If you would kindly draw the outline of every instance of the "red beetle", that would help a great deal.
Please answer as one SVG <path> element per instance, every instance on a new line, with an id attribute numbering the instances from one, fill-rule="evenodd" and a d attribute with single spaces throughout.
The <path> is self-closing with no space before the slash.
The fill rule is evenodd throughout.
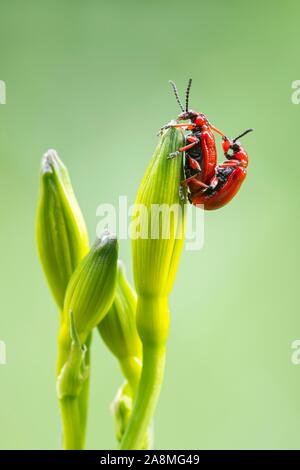
<path id="1" fill-rule="evenodd" d="M 173 88 L 176 99 L 182 111 L 178 116 L 177 121 L 191 121 L 188 123 L 171 123 L 162 127 L 161 130 L 171 127 L 180 128 L 191 131 L 185 138 L 186 144 L 175 152 L 170 154 L 169 158 L 173 158 L 185 152 L 185 163 L 184 168 L 187 178 L 197 174 L 197 179 L 208 185 L 215 172 L 215 168 L 217 164 L 217 155 L 214 135 L 213 130 L 224 137 L 224 134 L 212 125 L 204 114 L 189 109 L 189 96 L 192 80 L 190 78 L 186 92 L 186 104 L 185 109 L 181 103 L 175 83 L 170 81 Z M 191 179 L 191 191 L 194 183 Z"/>
<path id="2" fill-rule="evenodd" d="M 191 203 L 195 205 L 203 205 L 205 210 L 210 210 L 217 209 L 227 204 L 235 195 L 238 191 L 247 174 L 248 158 L 248 154 L 237 140 L 254 129 L 249 129 L 231 141 L 219 130 L 210 123 L 204 114 L 188 109 L 189 101 L 189 94 L 192 81 L 190 78 L 186 92 L 186 104 L 185 111 L 181 103 L 175 83 L 171 81 L 176 99 L 182 111 L 178 116 L 177 121 L 189 120 L 191 123 L 171 123 L 162 127 L 162 130 L 171 127 L 180 128 L 191 131 L 186 137 L 186 145 L 185 145 L 169 155 L 169 158 L 173 158 L 185 152 L 185 156 L 184 171 L 187 178 L 180 185 L 188 187 L 188 197 Z M 222 136 L 222 145 L 226 160 L 217 166 L 217 155 L 213 130 Z"/>
<path id="3" fill-rule="evenodd" d="M 189 190 L 188 196 L 191 203 L 195 205 L 203 205 L 205 210 L 213 210 L 222 207 L 233 199 L 247 175 L 248 155 L 246 151 L 237 140 L 253 130 L 254 129 L 248 129 L 233 140 L 223 137 L 222 145 L 226 159 L 224 162 L 215 167 L 215 174 L 208 185 L 197 179 L 197 175 L 189 178 L 181 183 L 188 186 Z"/>

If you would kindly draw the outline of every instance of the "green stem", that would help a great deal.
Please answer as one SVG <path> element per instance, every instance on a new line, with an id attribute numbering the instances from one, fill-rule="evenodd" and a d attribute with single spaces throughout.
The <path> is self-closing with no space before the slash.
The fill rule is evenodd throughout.
<path id="1" fill-rule="evenodd" d="M 123 357 L 119 359 L 121 369 L 125 378 L 126 378 L 129 390 L 128 391 L 133 402 L 137 394 L 139 382 L 141 376 L 142 364 L 138 358 L 133 356 L 129 356 L 127 357 Z M 152 429 L 148 429 L 143 439 L 142 450 L 147 450 L 151 449 L 152 445 Z M 123 429 L 126 429 L 129 420 L 126 416 L 125 422 L 123 424 Z M 119 437 L 119 443 L 122 439 L 122 436 L 121 439 Z"/>
<path id="2" fill-rule="evenodd" d="M 147 429 L 151 423 L 158 399 L 164 374 L 165 358 L 165 347 L 153 345 L 143 344 L 143 366 L 141 378 L 136 399 L 130 420 L 121 444 L 120 450 L 138 450 L 143 447 L 145 436 Z"/>
<path id="3" fill-rule="evenodd" d="M 66 397 L 60 400 L 59 399 L 62 420 L 63 430 L 63 446 L 65 450 L 82 450 L 84 447 L 84 439 L 81 430 L 81 421 L 79 408 L 78 397 Z"/>
<path id="4" fill-rule="evenodd" d="M 132 356 L 128 356 L 130 357 L 122 358 L 119 360 L 121 369 L 125 378 L 126 378 L 128 382 L 131 389 L 132 395 L 135 396 L 137 392 L 139 382 L 141 374 L 141 363 L 138 362 L 138 359 Z"/>
<path id="5" fill-rule="evenodd" d="M 80 424 L 82 435 L 83 443 L 85 443 L 87 425 L 88 411 L 89 400 L 90 378 L 90 372 L 88 376 L 84 382 L 83 387 L 80 394 L 78 398 L 80 416 L 81 422 L 81 426 Z M 90 349 L 92 336 L 92 332 L 90 334 L 85 344 L 86 344 L 87 350 L 85 358 L 85 362 L 88 367 L 91 368 L 90 361 Z"/>
<path id="6" fill-rule="evenodd" d="M 83 387 L 79 394 L 68 394 L 62 398 L 59 398 L 59 402 L 61 414 L 63 433 L 63 448 L 66 450 L 84 450 L 85 442 L 89 389 L 89 374 L 83 383 Z M 57 380 L 62 369 L 69 357 L 71 344 L 70 334 L 66 325 L 62 324 L 60 329 L 58 341 L 57 377 Z M 89 366 L 90 358 L 90 346 L 91 336 L 90 334 L 86 341 L 87 345 L 86 362 Z"/>

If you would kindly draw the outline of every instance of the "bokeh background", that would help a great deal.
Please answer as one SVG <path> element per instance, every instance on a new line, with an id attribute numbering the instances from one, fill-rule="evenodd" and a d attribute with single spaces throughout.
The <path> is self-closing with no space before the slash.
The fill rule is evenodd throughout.
<path id="1" fill-rule="evenodd" d="M 178 109 L 168 83 L 169 78 L 175 80 L 182 93 L 189 77 L 193 77 L 191 106 L 207 114 L 210 120 L 232 137 L 250 126 L 256 130 L 243 141 L 251 156 L 248 177 L 238 196 L 225 209 L 205 214 L 205 243 L 201 252 L 185 251 L 170 302 L 172 317 L 166 376 L 155 420 L 156 447 L 162 449 L 281 449 L 300 448 L 300 367 L 291 363 L 291 343 L 300 337 L 299 286 L 299 129 L 300 107 L 291 103 L 292 82 L 299 78 L 299 2 L 295 1 L 179 1 L 27 0 L 1 0 L 0 35 L 0 77 L 7 85 L 7 105 L 0 105 L 0 196 L 1 218 L 0 243 L 0 339 L 7 345 L 7 364 L 0 366 L 0 449 L 55 449 L 60 447 L 60 427 L 54 376 L 56 351 L 57 313 L 37 258 L 34 233 L 40 159 L 45 149 L 56 148 L 68 167 L 93 240 L 97 223 L 96 208 L 102 202 L 117 204 L 119 195 L 127 195 L 132 203 L 144 170 L 155 146 L 159 127 L 177 115 Z M 102 449 L 115 447 L 114 430 L 109 405 L 122 379 L 115 361 L 95 334 L 93 349 L 93 363 L 88 448 Z M 130 241 L 121 241 L 121 253 L 131 278 Z"/>

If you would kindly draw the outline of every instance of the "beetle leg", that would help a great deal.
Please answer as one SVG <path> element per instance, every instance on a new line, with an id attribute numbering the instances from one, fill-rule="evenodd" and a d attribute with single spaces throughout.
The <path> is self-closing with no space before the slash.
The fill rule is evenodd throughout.
<path id="1" fill-rule="evenodd" d="M 195 124 L 191 123 L 180 123 L 172 125 L 169 127 L 181 128 L 185 128 L 187 130 L 193 130 L 196 126 Z"/>
<path id="2" fill-rule="evenodd" d="M 174 152 L 170 153 L 167 159 L 172 159 L 180 155 L 180 153 L 184 152 L 189 149 L 195 146 L 196 144 L 197 143 L 192 143 L 188 145 L 185 145 L 187 146 L 181 148 Z"/>
<path id="3" fill-rule="evenodd" d="M 185 201 L 187 196 L 187 194 L 186 187 L 180 184 L 178 190 L 179 197 L 181 201 Z"/>
<path id="4" fill-rule="evenodd" d="M 170 153 L 168 157 L 166 158 L 171 159 L 179 155 L 180 155 L 180 153 L 190 149 L 196 145 L 198 142 L 199 144 L 199 140 L 197 137 L 189 136 L 187 140 L 191 142 L 191 143 L 185 146 L 180 148 L 175 152 Z"/>
<path id="5" fill-rule="evenodd" d="M 216 176 L 214 176 L 211 181 L 209 185 L 207 185 L 203 183 L 196 180 L 198 185 L 202 188 L 195 192 L 193 194 L 193 198 L 199 197 L 199 196 L 203 195 L 203 192 L 205 195 L 205 191 L 209 189 L 212 190 L 216 187 L 219 181 L 218 177 Z"/>
<path id="6" fill-rule="evenodd" d="M 193 141 L 193 142 L 180 148 L 179 151 L 182 152 L 186 152 L 184 151 L 188 150 L 196 145 L 199 141 L 197 140 L 198 141 Z"/>
<path id="7" fill-rule="evenodd" d="M 176 121 L 175 120 L 171 120 L 170 122 L 166 124 L 161 127 L 158 134 L 156 135 L 160 135 L 162 134 L 164 130 L 168 129 L 174 125 L 175 123 L 176 125 Z"/>
<path id="8" fill-rule="evenodd" d="M 171 121 L 171 122 L 161 127 L 159 132 L 158 135 L 161 135 L 163 131 L 172 127 L 178 128 L 182 128 L 184 130 L 192 130 L 195 128 L 195 124 L 189 123 L 176 123 Z"/>
<path id="9" fill-rule="evenodd" d="M 188 185 L 189 182 L 193 180 L 196 180 L 200 187 L 207 189 L 209 188 L 209 186 L 202 182 L 197 180 L 196 178 L 199 173 L 201 173 L 201 171 L 199 171 L 190 177 L 180 182 L 182 183 L 179 184 L 184 185 Z"/>
<path id="10" fill-rule="evenodd" d="M 167 159 L 172 159 L 180 155 L 180 150 L 173 152 L 168 155 Z"/>
<path id="11" fill-rule="evenodd" d="M 209 125 L 212 130 L 220 135 L 225 138 L 225 136 L 219 129 L 214 126 L 210 124 Z"/>
<path id="12" fill-rule="evenodd" d="M 196 160 L 193 158 L 189 156 L 186 157 L 186 158 L 188 161 L 190 168 L 197 171 L 201 171 L 201 167 L 197 160 Z"/>

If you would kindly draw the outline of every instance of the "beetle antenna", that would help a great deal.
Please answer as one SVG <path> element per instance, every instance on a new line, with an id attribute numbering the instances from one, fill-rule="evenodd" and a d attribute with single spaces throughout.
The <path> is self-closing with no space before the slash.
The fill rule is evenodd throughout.
<path id="1" fill-rule="evenodd" d="M 178 91 L 176 85 L 173 81 L 170 80 L 169 82 L 171 85 L 173 89 L 176 100 L 180 107 L 182 111 L 183 113 L 184 111 L 184 109 L 179 97 Z"/>
<path id="2" fill-rule="evenodd" d="M 249 133 L 255 130 L 251 128 L 247 130 L 246 131 L 239 135 L 235 138 L 234 137 L 233 142 L 237 142 L 236 141 L 244 136 Z"/>
<path id="3" fill-rule="evenodd" d="M 192 82 L 192 80 L 190 77 L 186 91 L 186 112 L 188 112 L 189 98 L 190 90 Z"/>

